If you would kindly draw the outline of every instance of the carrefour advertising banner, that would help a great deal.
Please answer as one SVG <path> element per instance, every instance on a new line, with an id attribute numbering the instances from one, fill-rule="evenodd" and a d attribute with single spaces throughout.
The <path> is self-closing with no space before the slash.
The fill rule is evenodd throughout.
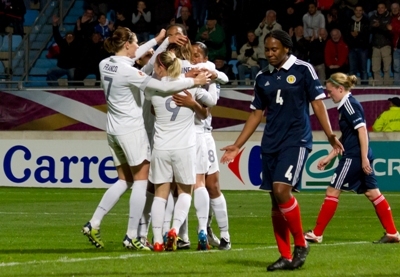
<path id="1" fill-rule="evenodd" d="M 1 167 L 0 186 L 35 187 L 54 187 L 107 188 L 116 181 L 117 175 L 110 155 L 105 137 L 104 140 L 2 140 L 0 146 Z M 228 165 L 220 164 L 220 180 L 221 188 L 225 190 L 257 190 L 262 181 L 261 149 L 258 142 L 248 142 L 233 162 Z M 393 149 L 400 149 L 400 141 L 385 142 L 379 141 L 371 143 L 375 158 L 374 167 L 380 188 L 384 191 L 400 191 L 400 152 Z M 324 142 L 314 142 L 314 148 L 306 162 L 301 185 L 303 190 L 325 189 L 338 163 L 337 159 L 323 171 L 317 170 L 317 163 L 324 156 L 328 154 L 331 148 L 329 144 Z M 217 150 L 232 143 L 232 141 L 217 141 Z M 222 151 L 217 155 L 221 157 Z"/>

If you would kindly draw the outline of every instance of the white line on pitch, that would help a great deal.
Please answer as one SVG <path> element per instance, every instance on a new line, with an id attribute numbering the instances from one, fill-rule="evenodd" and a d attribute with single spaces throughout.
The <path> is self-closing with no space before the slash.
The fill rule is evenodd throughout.
<path id="1" fill-rule="evenodd" d="M 37 260 L 21 262 L 0 263 L 0 267 L 9 267 L 23 265 L 23 266 L 30 265 L 44 264 L 55 263 L 71 263 L 92 261 L 103 260 L 125 260 L 131 258 L 135 258 L 140 257 L 149 256 L 149 254 L 136 253 L 134 254 L 128 254 L 116 256 L 106 256 L 87 258 L 72 258 L 64 257 L 59 259 L 53 260 L 47 260 L 37 261 Z M 355 242 L 346 242 L 327 244 L 316 244 L 312 247 L 325 247 L 346 245 L 371 244 L 371 242 L 365 241 L 357 241 Z M 276 246 L 266 246 L 267 247 L 244 248 L 246 249 L 240 248 L 228 250 L 231 252 L 232 251 L 249 251 L 258 250 L 273 249 L 278 247 Z M 208 251 L 200 251 L 186 252 L 182 251 L 181 253 L 185 255 L 205 254 L 210 252 L 217 253 L 226 253 L 226 251 L 214 250 Z M 171 253 L 163 252 L 165 253 L 159 253 L 156 255 L 171 255 Z"/>

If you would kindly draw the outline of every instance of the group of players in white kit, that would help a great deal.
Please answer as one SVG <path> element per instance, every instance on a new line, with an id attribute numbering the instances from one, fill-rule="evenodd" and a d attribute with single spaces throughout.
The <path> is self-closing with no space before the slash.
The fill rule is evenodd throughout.
<path id="1" fill-rule="evenodd" d="M 155 38 L 139 47 L 135 34 L 127 28 L 119 28 L 104 43 L 106 50 L 115 54 L 99 63 L 101 82 L 104 90 L 108 107 L 107 118 L 107 134 L 109 146 L 118 175 L 118 181 L 106 191 L 91 219 L 83 226 L 82 231 L 97 248 L 105 247 L 100 235 L 100 225 L 103 218 L 113 207 L 125 191 L 131 188 L 128 228 L 122 245 L 129 249 L 163 251 L 190 248 L 187 220 L 193 193 L 198 225 L 198 250 L 209 250 L 211 245 L 221 250 L 229 250 L 231 245 L 228 227 L 227 205 L 224 197 L 219 188 L 219 170 L 214 139 L 211 134 L 211 115 L 208 109 L 215 105 L 219 96 L 219 83 L 228 83 L 228 78 L 224 73 L 216 71 L 214 64 L 207 61 L 207 47 L 202 43 L 196 43 L 192 46 L 185 35 L 185 28 L 177 24 L 170 26 Z M 140 70 L 133 67 L 134 63 L 156 44 L 160 44 L 148 63 Z M 220 229 L 220 240 L 214 235 L 210 227 L 211 209 Z M 150 215 L 153 233 L 153 245 L 148 242 L 147 237 Z M 176 204 L 173 196 L 177 196 Z"/>

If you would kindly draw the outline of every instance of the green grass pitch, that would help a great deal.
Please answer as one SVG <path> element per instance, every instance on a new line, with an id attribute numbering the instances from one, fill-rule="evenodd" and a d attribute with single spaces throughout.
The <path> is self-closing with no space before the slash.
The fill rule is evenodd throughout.
<path id="1" fill-rule="evenodd" d="M 340 199 L 338 209 L 335 216 L 325 231 L 323 244 L 311 244 L 311 251 L 303 268 L 295 271 L 266 272 L 266 266 L 275 261 L 279 257 L 271 227 L 269 195 L 261 191 L 224 191 L 228 206 L 232 250 L 228 251 L 213 250 L 206 252 L 196 251 L 196 217 L 192 206 L 189 218 L 190 237 L 192 244 L 192 250 L 162 253 L 130 251 L 122 247 L 122 240 L 126 232 L 129 194 L 125 194 L 111 212 L 104 219 L 102 225 L 102 237 L 105 243 L 105 249 L 95 249 L 80 232 L 81 226 L 89 220 L 104 192 L 100 189 L 54 189 L 10 188 L 0 187 L 0 276 L 30 276 L 35 277 L 50 276 L 71 277 L 94 276 L 117 277 L 140 276 L 331 276 L 385 276 L 389 277 L 400 276 L 400 244 L 375 245 L 371 242 L 383 236 L 383 231 L 372 205 L 363 195 L 343 194 Z M 303 192 L 296 195 L 301 207 L 304 230 L 312 228 L 324 197 L 324 192 Z M 398 227 L 400 228 L 400 193 L 384 193 L 390 203 Z M 219 235 L 215 219 L 212 228 Z"/>

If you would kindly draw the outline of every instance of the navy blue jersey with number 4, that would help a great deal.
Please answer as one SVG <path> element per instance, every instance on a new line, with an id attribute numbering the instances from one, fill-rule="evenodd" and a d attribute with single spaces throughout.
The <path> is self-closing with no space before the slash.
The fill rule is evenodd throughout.
<path id="1" fill-rule="evenodd" d="M 263 153 L 273 153 L 288 147 L 305 147 L 311 150 L 312 146 L 312 135 L 309 114 L 309 103 L 315 100 L 325 98 L 323 88 L 313 67 L 308 63 L 298 59 L 291 54 L 289 58 L 279 70 L 270 65 L 268 69 L 256 76 L 254 91 L 255 92 L 254 99 L 251 105 L 252 110 L 262 110 L 267 109 L 266 114 L 267 121 L 265 127 L 261 145 Z"/>
<path id="2" fill-rule="evenodd" d="M 363 126 L 366 126 L 366 122 L 365 118 L 364 111 L 360 103 L 349 93 L 345 96 L 342 99 L 338 106 L 339 118 L 339 124 L 342 135 L 341 141 L 345 150 L 344 156 L 359 157 L 361 153 L 358 133 L 357 129 Z M 368 157 L 370 160 L 373 159 L 371 148 L 369 146 L 368 153 Z"/>

